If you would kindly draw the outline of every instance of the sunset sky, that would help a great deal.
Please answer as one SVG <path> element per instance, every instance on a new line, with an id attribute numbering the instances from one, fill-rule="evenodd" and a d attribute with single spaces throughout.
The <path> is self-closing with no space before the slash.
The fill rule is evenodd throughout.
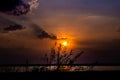
<path id="1" fill-rule="evenodd" d="M 63 38 L 67 38 L 69 43 L 68 48 L 70 49 L 84 51 L 84 53 L 79 59 L 77 63 L 95 63 L 96 61 L 100 63 L 120 63 L 120 0 L 39 0 L 39 6 L 28 13 L 22 16 L 16 16 L 4 13 L 4 12 L 0 10 L 0 64 L 18 64 L 25 63 L 25 60 L 28 59 L 30 63 L 34 64 L 40 64 L 41 62 L 41 57 L 50 50 L 53 46 L 56 40 L 51 36 L 53 35 L 57 37 L 59 39 Z M 6 31 L 4 28 L 9 25 L 11 25 L 12 24 L 19 24 L 24 26 L 26 28 L 16 30 L 14 31 Z M 38 36 L 38 35 L 41 30 L 47 32 L 47 38 L 46 35 Z M 57 40 L 58 42 L 61 40 Z"/>

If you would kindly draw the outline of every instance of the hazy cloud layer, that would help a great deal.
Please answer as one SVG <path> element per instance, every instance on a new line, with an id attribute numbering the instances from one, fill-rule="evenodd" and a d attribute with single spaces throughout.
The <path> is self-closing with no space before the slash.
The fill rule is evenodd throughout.
<path id="1" fill-rule="evenodd" d="M 22 24 L 18 23 L 17 23 L 11 20 L 4 17 L 2 17 L 0 16 L 2 20 L 1 19 L 0 24 L 4 25 L 5 26 L 0 26 L 1 28 L 0 29 L 3 33 L 10 32 L 18 30 L 22 30 L 28 28 L 28 27 L 32 29 L 33 30 L 32 34 L 38 38 L 40 39 L 44 39 L 48 38 L 49 39 L 56 40 L 57 38 L 57 36 L 52 34 L 50 34 L 46 31 L 40 27 L 40 26 L 35 23 L 34 23 L 29 19 L 25 17 L 21 19 L 27 20 L 25 21 L 29 23 L 26 25 L 28 25 L 26 28 L 25 24 L 20 23 Z"/>
<path id="2" fill-rule="evenodd" d="M 119 7 L 120 1 L 118 0 L 68 0 L 70 1 L 66 0 L 50 0 L 52 1 L 46 0 L 41 0 L 41 6 L 45 6 L 42 8 L 45 9 L 46 12 L 51 11 L 49 12 L 53 11 L 58 12 L 56 11 L 60 12 L 65 11 L 63 12 L 78 13 L 82 14 L 97 15 L 112 16 L 117 16 L 115 17 L 119 16 L 120 17 L 119 13 L 120 14 L 119 8 L 120 10 L 120 5 Z"/>
<path id="3" fill-rule="evenodd" d="M 42 62 L 41 58 L 42 60 L 42 54 L 39 52 L 37 52 L 33 50 L 31 50 L 27 48 L 22 48 L 24 47 L 20 48 L 21 47 L 17 48 L 18 47 L 14 48 L 0 48 L 0 53 L 1 51 L 0 58 L 0 64 L 26 64 L 27 60 L 28 62 L 28 63 L 32 64 L 36 63 L 36 65 L 39 61 L 41 63 Z"/>
<path id="4" fill-rule="evenodd" d="M 96 40 L 92 41 L 84 41 L 80 42 L 80 40 L 77 44 L 81 45 L 81 49 L 80 47 L 79 49 L 84 51 L 86 53 L 82 55 L 81 58 L 80 57 L 78 63 L 84 63 L 82 64 L 87 63 L 92 63 L 90 64 L 95 63 L 97 62 L 101 64 L 101 63 L 110 64 L 119 64 L 120 62 L 120 57 L 119 59 L 120 53 L 119 55 L 120 51 L 120 48 L 119 50 L 120 44 L 120 39 L 112 39 L 114 40 L 104 41 L 94 41 Z"/>
<path id="5" fill-rule="evenodd" d="M 119 26 L 120 21 L 119 16 L 120 18 L 120 0 L 68 0 L 39 0 L 41 3 L 40 2 L 41 7 L 36 10 L 39 13 L 35 13 L 34 17 L 31 14 L 26 17 L 24 16 L 21 17 L 20 15 L 26 14 L 39 5 L 35 2 L 38 1 L 38 0 L 23 0 L 25 1 L 17 0 L 12 0 L 14 1 L 18 1 L 14 7 L 14 9 L 12 4 L 12 8 L 8 9 L 7 5 L 9 6 L 7 3 L 5 7 L 4 5 L 2 6 L 6 8 L 3 11 L 1 5 L 0 6 L 0 12 L 7 14 L 17 15 L 16 22 L 18 18 L 22 18 L 18 22 L 25 20 L 24 21 L 26 27 L 25 31 L 21 32 L 23 31 L 18 27 L 17 26 L 17 30 L 21 30 L 21 31 L 16 31 L 16 27 L 13 27 L 8 28 L 8 31 L 11 31 L 11 33 L 5 34 L 0 34 L 0 47 L 1 45 L 0 52 L 1 52 L 0 57 L 0 63 L 24 63 L 27 56 L 31 56 L 31 61 L 38 63 L 40 63 L 41 55 L 45 53 L 40 53 L 40 50 L 41 51 L 47 47 L 52 45 L 52 42 L 49 46 L 50 41 L 57 40 L 55 39 L 59 40 L 56 35 L 53 35 L 49 33 L 49 31 L 59 35 L 66 33 L 71 35 L 77 40 L 73 40 L 74 43 L 70 43 L 72 44 L 77 43 L 74 45 L 77 45 L 78 49 L 82 50 L 86 53 L 79 58 L 79 63 L 94 63 L 97 61 L 101 63 L 120 63 L 120 58 L 119 60 L 120 54 L 120 49 L 119 51 L 120 43 L 119 34 L 120 30 L 118 26 Z M 5 18 L 0 17 L 0 24 L 5 25 L 3 28 L 4 30 L 7 25 L 15 24 L 19 24 L 15 22 L 11 20 L 9 17 L 9 19 L 5 17 Z M 15 28 L 15 32 L 12 33 L 11 28 L 12 28 L 12 30 Z M 27 33 L 31 34 L 28 36 L 24 35 L 29 34 Z M 38 57 L 39 61 L 35 58 Z M 19 34 L 23 34 L 20 37 Z M 10 1 L 6 0 L 4 0 L 8 2 Z M 45 39 L 46 40 L 41 40 L 41 39 Z M 78 43 L 75 41 L 79 41 Z M 38 52 L 34 52 L 38 50 Z M 64 38 L 59 39 L 63 39 L 64 41 Z M 21 24 L 19 25 L 21 25 L 25 25 Z M 20 10 L 22 9 L 23 11 Z"/>
<path id="6" fill-rule="evenodd" d="M 118 27 L 117 30 L 117 32 L 120 32 L 120 27 Z"/>

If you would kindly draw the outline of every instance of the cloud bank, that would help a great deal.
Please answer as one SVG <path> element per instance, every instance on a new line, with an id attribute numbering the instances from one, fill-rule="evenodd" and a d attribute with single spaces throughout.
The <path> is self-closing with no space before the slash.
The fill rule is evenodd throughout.
<path id="1" fill-rule="evenodd" d="M 26 14 L 32 10 L 32 9 L 37 7 L 39 4 L 38 5 L 37 0 L 33 0 L 29 1 L 25 0 L 26 1 L 22 0 L 1 0 L 0 3 L 0 12 L 7 14 L 14 15 L 14 16 L 18 16 Z"/>
<path id="2" fill-rule="evenodd" d="M 0 5 L 0 12 L 11 15 L 18 16 L 26 14 L 35 8 L 37 8 L 39 5 L 38 0 L 23 0 L 25 1 L 21 0 L 1 0 Z M 31 24 L 30 27 L 31 25 L 37 35 L 38 38 L 42 39 L 46 38 L 53 39 L 54 40 L 58 38 L 54 35 L 51 35 L 41 28 L 39 26 L 28 19 L 27 18 L 28 22 L 29 20 Z M 24 28 L 23 26 L 18 24 L 13 24 L 15 25 L 10 25 L 4 28 L 4 31 L 11 31 L 20 30 Z M 24 19 L 26 20 L 25 18 Z"/>
<path id="3" fill-rule="evenodd" d="M 25 28 L 26 27 L 22 27 L 24 26 L 17 24 L 13 24 L 15 25 L 8 25 L 5 29 L 4 27 L 4 31 L 12 31 L 21 30 Z"/>
<path id="4" fill-rule="evenodd" d="M 50 34 L 46 31 L 41 28 L 39 28 L 41 27 L 36 24 L 32 23 L 30 25 L 33 29 L 35 33 L 38 38 L 43 39 L 48 38 L 53 40 L 57 40 L 57 36 L 55 35 Z"/>

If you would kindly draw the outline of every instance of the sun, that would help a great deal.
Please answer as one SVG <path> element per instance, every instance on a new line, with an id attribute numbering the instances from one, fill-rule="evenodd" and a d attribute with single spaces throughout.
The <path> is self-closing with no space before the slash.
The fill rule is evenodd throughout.
<path id="1" fill-rule="evenodd" d="M 64 46 L 68 46 L 68 42 L 66 41 L 65 41 L 61 44 Z"/>

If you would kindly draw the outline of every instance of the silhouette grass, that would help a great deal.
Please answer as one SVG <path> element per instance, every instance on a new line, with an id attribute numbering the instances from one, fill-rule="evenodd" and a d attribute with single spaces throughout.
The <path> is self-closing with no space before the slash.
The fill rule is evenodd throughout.
<path id="1" fill-rule="evenodd" d="M 77 71 L 92 71 L 94 67 L 95 66 L 69 66 L 76 63 L 75 62 L 81 57 L 81 55 L 85 52 L 81 51 L 76 54 L 72 51 L 74 50 L 67 51 L 66 47 L 65 47 L 60 44 L 56 45 L 58 44 L 56 42 L 53 48 L 51 48 L 51 51 L 47 53 L 43 56 L 43 60 L 44 64 L 52 65 L 50 66 L 32 66 L 32 69 L 31 67 L 30 69 L 31 66 L 29 66 L 29 62 L 28 59 L 26 63 L 27 65 L 26 67 L 22 66 L 23 67 L 18 66 L 16 67 L 12 66 L 4 67 L 0 67 L 0 72 L 49 72 L 53 71 L 62 72 Z M 55 66 L 52 66 L 53 63 Z M 75 70 L 72 70 L 73 69 Z"/>
<path id="2" fill-rule="evenodd" d="M 70 50 L 70 52 L 68 51 L 67 50 L 65 46 L 63 46 L 60 44 L 55 43 L 54 47 L 52 48 L 50 53 L 44 55 L 44 63 L 49 64 L 54 64 L 58 67 L 57 68 L 55 67 L 54 71 L 68 71 L 73 67 L 71 66 L 63 66 L 64 64 L 67 65 L 67 64 L 70 65 L 74 64 L 78 59 L 84 52 L 82 51 L 78 53 L 75 55 L 73 54 L 73 50 Z"/>

